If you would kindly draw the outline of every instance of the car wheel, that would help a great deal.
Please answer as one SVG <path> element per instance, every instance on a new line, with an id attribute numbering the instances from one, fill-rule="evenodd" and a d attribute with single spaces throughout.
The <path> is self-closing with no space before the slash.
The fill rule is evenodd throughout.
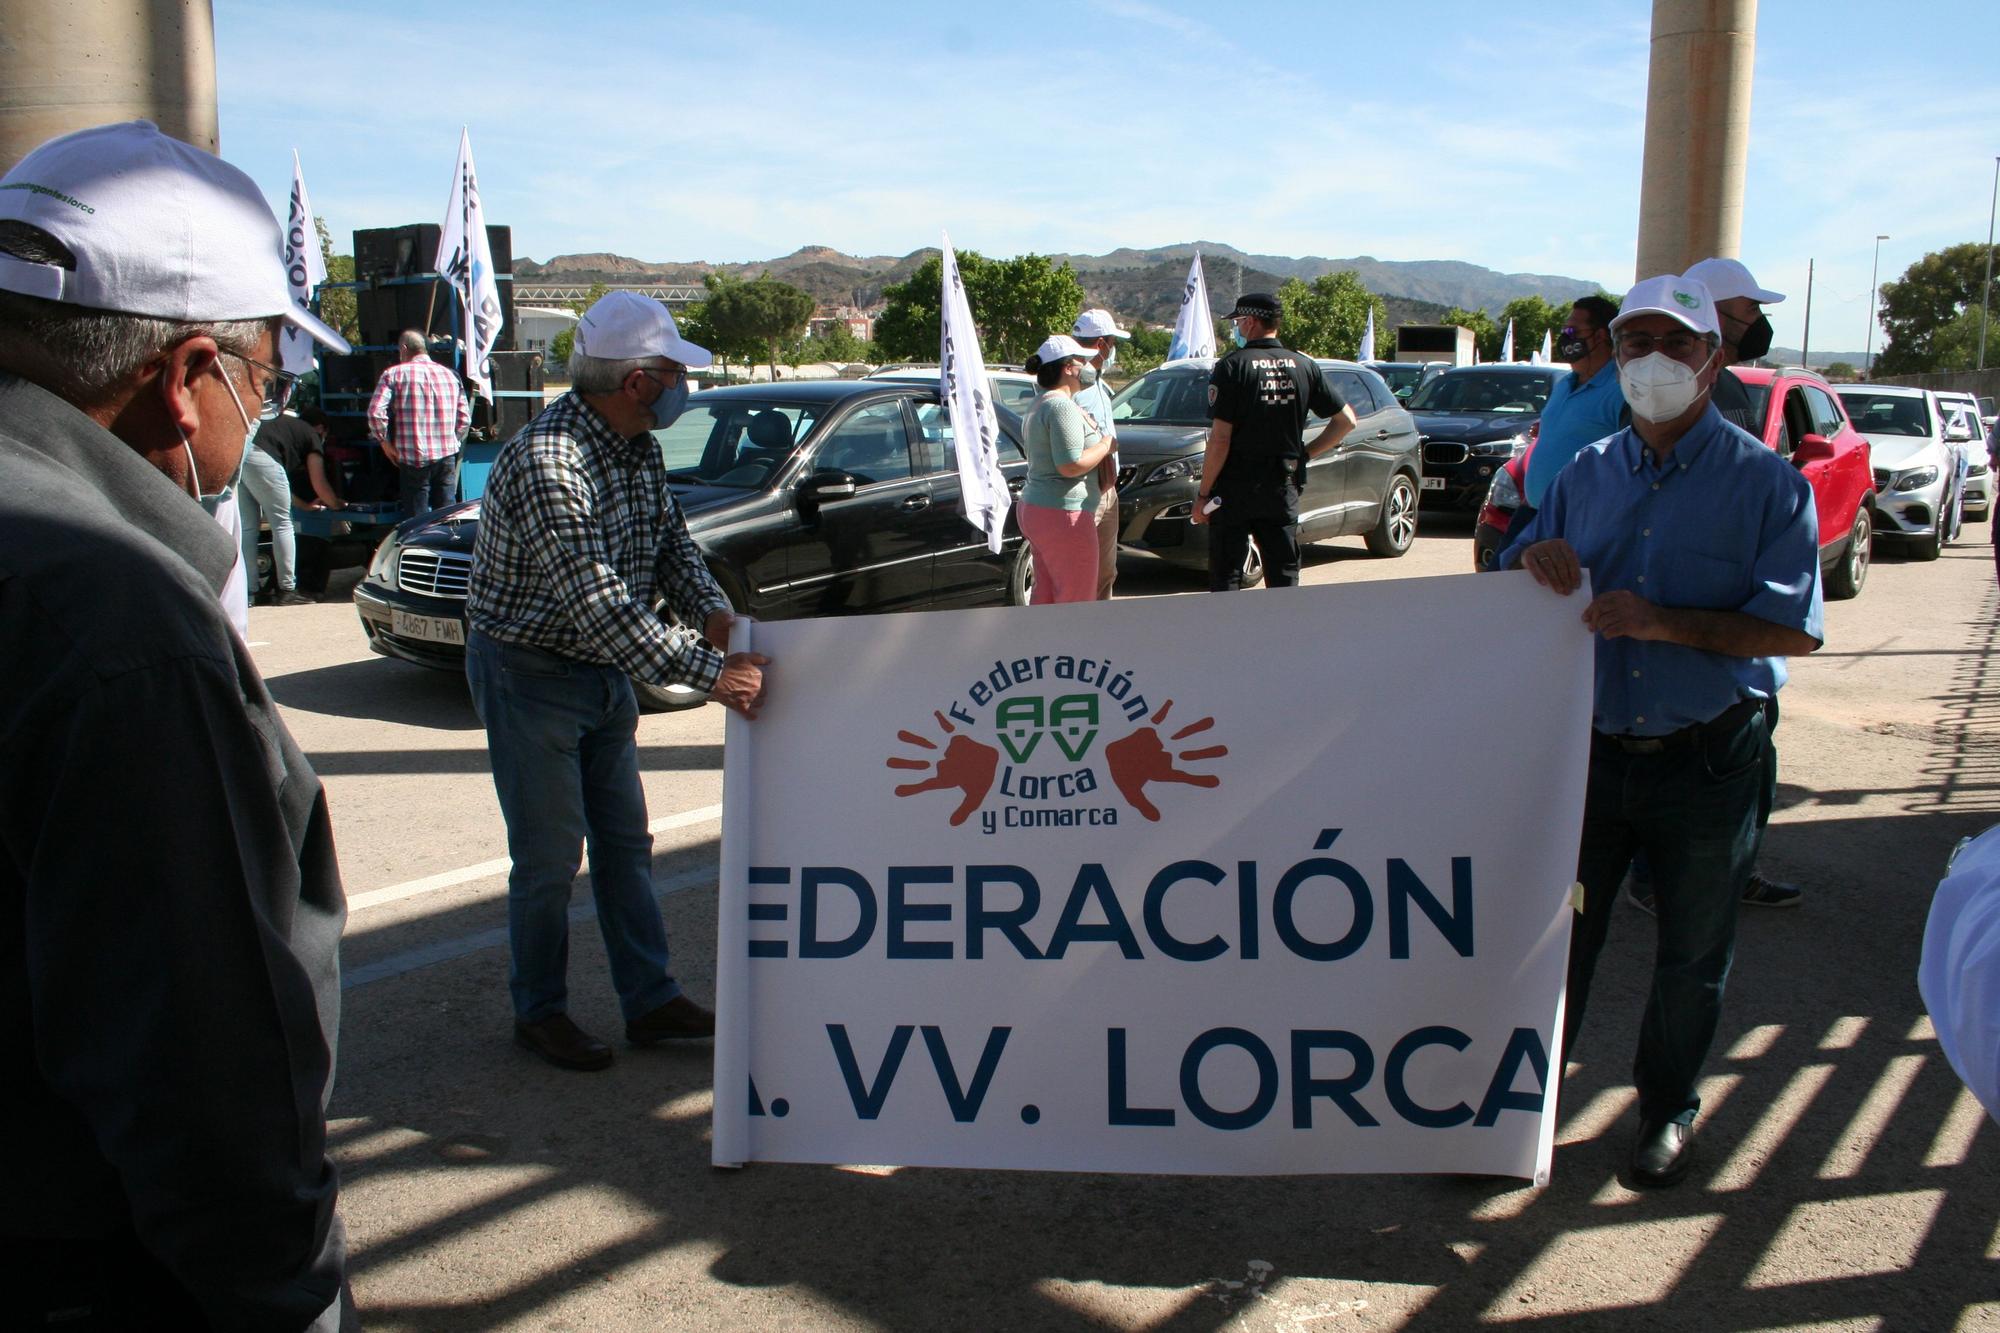
<path id="1" fill-rule="evenodd" d="M 1034 578 L 1032 553 L 1028 542 L 1023 538 L 1008 566 L 1006 594 L 1008 606 L 1024 606 L 1029 604 L 1032 594 Z"/>
<path id="2" fill-rule="evenodd" d="M 1397 557 L 1405 554 L 1413 543 L 1417 528 L 1418 504 L 1416 488 L 1407 474 L 1395 473 L 1382 500 L 1377 526 L 1365 536 L 1366 544 L 1371 553 L 1379 557 Z"/>
<path id="3" fill-rule="evenodd" d="M 1934 561 L 1939 558 L 1944 542 L 1944 517 L 1941 511 L 1934 514 L 1933 528 L 1924 536 L 1912 538 L 1909 544 L 1910 555 L 1917 561 Z"/>
<path id="4" fill-rule="evenodd" d="M 633 680 L 632 685 L 641 712 L 650 713 L 679 711 L 698 707 L 709 701 L 707 693 L 683 684 L 660 686 Z"/>
<path id="5" fill-rule="evenodd" d="M 1856 597 L 1865 582 L 1870 560 L 1872 524 L 1868 511 L 1863 508 L 1858 510 L 1846 552 L 1825 580 L 1825 596 L 1831 600 L 1843 600 Z"/>

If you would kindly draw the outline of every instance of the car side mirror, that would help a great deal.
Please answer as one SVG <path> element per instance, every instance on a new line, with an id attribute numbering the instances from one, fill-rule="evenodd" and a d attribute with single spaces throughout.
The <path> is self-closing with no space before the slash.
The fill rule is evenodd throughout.
<path id="1" fill-rule="evenodd" d="M 857 494 L 857 483 L 851 475 L 836 470 L 816 474 L 803 482 L 799 489 L 800 497 L 810 503 L 816 504 L 829 500 L 849 498 Z"/>
<path id="2" fill-rule="evenodd" d="M 1792 453 L 1792 460 L 1795 465 L 1830 460 L 1835 456 L 1835 450 L 1831 441 L 1825 435 L 1814 433 L 1806 433 Z"/>
<path id="3" fill-rule="evenodd" d="M 1954 421 L 1945 428 L 1944 439 L 1948 442 L 1965 442 L 1972 440 L 1972 432 L 1961 422 Z"/>

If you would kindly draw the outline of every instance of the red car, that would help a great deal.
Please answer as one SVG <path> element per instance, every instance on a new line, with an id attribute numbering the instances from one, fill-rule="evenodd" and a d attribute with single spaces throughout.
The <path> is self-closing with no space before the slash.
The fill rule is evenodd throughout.
<path id="1" fill-rule="evenodd" d="M 1812 489 L 1818 521 L 1824 596 L 1831 601 L 1855 597 L 1865 580 L 1869 561 L 1875 499 L 1869 443 L 1855 430 L 1840 400 L 1819 374 L 1798 368 L 1731 367 L 1726 372 L 1742 381 L 1756 418 L 1763 421 L 1762 440 L 1798 467 Z M 1490 569 L 1504 545 L 1505 528 L 1521 498 L 1530 447 L 1495 476 L 1473 538 L 1475 569 Z"/>

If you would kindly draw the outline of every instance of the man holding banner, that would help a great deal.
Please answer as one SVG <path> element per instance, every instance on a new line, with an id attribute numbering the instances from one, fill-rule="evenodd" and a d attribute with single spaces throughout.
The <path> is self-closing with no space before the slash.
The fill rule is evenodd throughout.
<path id="1" fill-rule="evenodd" d="M 1815 651 L 1823 639 L 1816 517 L 1811 491 L 1797 471 L 1751 436 L 1726 422 L 1710 400 L 1720 363 L 1721 336 L 1713 299 L 1702 283 L 1665 275 L 1635 285 L 1610 326 L 1621 386 L 1634 418 L 1630 427 L 1583 449 L 1554 479 L 1533 522 L 1502 555 L 1501 568 L 1526 568 L 1539 583 L 1566 597 L 1581 587 L 1587 569 L 1593 596 L 1581 616 L 1596 637 L 1592 744 L 1578 870 L 1584 896 L 1571 941 L 1563 1049 L 1573 1046 L 1623 876 L 1637 851 L 1652 861 L 1659 931 L 1658 953 L 1634 1065 L 1642 1126 L 1629 1165 L 1638 1185 L 1671 1185 L 1688 1170 L 1700 1071 L 1715 1033 L 1734 940 L 1738 896 L 1756 848 L 1756 817 L 1768 738 L 1766 704 L 1786 680 L 1785 656 Z"/>

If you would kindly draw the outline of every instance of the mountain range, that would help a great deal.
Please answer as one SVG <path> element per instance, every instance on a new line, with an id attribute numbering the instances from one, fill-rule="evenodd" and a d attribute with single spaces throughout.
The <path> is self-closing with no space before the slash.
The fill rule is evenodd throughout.
<path id="1" fill-rule="evenodd" d="M 1361 284 L 1387 301 L 1390 324 L 1435 321 L 1451 305 L 1499 314 L 1509 300 L 1532 294 L 1560 302 L 1600 289 L 1596 280 L 1547 274 L 1503 273 L 1458 260 L 1386 261 L 1367 256 L 1339 259 L 1251 254 L 1221 243 L 1192 242 L 1147 249 L 1121 248 L 1102 255 L 1058 254 L 1049 257 L 1074 267 L 1092 305 L 1103 305 L 1124 319 L 1171 325 L 1192 255 L 1201 253 L 1212 306 L 1220 313 L 1244 290 L 1273 290 L 1293 277 L 1308 281 L 1327 273 L 1354 270 Z M 605 253 L 559 255 L 544 263 L 517 256 L 513 270 L 517 280 L 615 284 L 646 280 L 696 284 L 710 271 L 751 279 L 763 273 L 806 290 L 823 305 L 871 308 L 881 302 L 883 288 L 906 280 L 936 249 L 923 249 L 904 256 L 852 256 L 824 246 L 807 246 L 780 258 L 752 263 L 651 262 Z"/>

